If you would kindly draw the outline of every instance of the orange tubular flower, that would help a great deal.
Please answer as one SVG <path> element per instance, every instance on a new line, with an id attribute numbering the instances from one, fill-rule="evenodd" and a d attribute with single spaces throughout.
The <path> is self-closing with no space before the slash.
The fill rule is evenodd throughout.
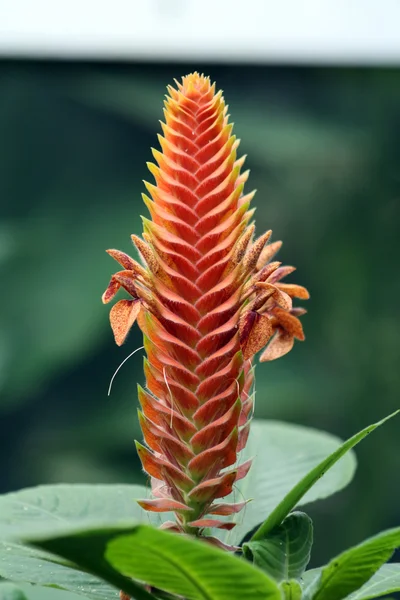
<path id="1" fill-rule="evenodd" d="M 173 529 L 198 535 L 207 527 L 232 528 L 234 524 L 218 517 L 236 514 L 246 503 L 224 503 L 220 501 L 249 470 L 251 461 L 240 463 L 238 455 L 246 444 L 252 412 L 253 355 L 266 346 L 260 361 L 276 359 L 291 350 L 295 338 L 305 339 L 298 316 L 305 311 L 292 307 L 292 297 L 308 299 L 308 292 L 301 286 L 280 282 L 295 269 L 270 261 L 282 243 L 267 244 L 271 231 L 255 240 L 250 205 L 254 193 L 243 194 L 248 172 L 241 172 L 245 157 L 237 158 L 238 141 L 233 134 L 222 92 L 216 93 L 208 78 L 194 72 L 168 90 L 162 134 L 159 139 L 162 151 L 152 150 L 157 164 L 148 164 L 156 184 L 145 183 L 150 196 L 142 195 L 152 219 L 143 219 L 143 239 L 133 235 L 132 240 L 143 260 L 143 266 L 116 249 L 107 251 L 124 268 L 113 276 L 102 300 L 109 303 L 121 286 L 132 296 L 132 300 L 120 300 L 111 308 L 110 318 L 117 345 L 121 345 L 136 319 L 144 335 L 146 390 L 139 386 L 140 423 L 146 445 L 136 444 L 144 470 L 152 479 L 153 499 L 139 501 L 146 510 L 158 512 L 174 511 L 177 521 L 168 525 Z"/>

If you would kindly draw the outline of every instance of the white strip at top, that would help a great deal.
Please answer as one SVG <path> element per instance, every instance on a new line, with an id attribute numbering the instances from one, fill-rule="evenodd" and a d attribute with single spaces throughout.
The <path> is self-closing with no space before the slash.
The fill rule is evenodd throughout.
<path id="1" fill-rule="evenodd" d="M 194 61 L 312 64 L 400 64 L 400 0 L 55 0 L 0 0 L 0 57 L 48 58 Z"/>

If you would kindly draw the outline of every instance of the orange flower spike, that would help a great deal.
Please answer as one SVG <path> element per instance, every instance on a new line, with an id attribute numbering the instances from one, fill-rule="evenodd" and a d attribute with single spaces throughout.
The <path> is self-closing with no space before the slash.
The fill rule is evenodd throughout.
<path id="1" fill-rule="evenodd" d="M 158 136 L 162 151 L 152 150 L 157 164 L 148 164 L 156 184 L 145 183 L 148 194 L 143 197 L 152 219 L 143 219 L 143 239 L 135 235 L 131 237 L 142 259 L 143 266 L 118 250 L 107 251 L 124 269 L 113 276 L 102 300 L 108 303 L 122 286 L 133 298 L 121 300 L 111 310 L 110 319 L 117 344 L 121 346 L 136 319 L 144 335 L 146 390 L 139 388 L 139 398 L 142 408 L 139 418 L 146 445 L 136 444 L 143 468 L 152 478 L 153 499 L 139 501 L 146 510 L 158 512 L 175 511 L 176 519 L 173 529 L 198 535 L 207 527 L 230 528 L 235 524 L 211 518 L 210 515 L 233 515 L 244 507 L 245 503 L 218 503 L 250 469 L 251 461 L 240 463 L 240 452 L 246 444 L 252 412 L 251 388 L 254 376 L 251 361 L 255 353 L 265 348 L 260 360 L 273 360 L 291 350 L 295 338 L 302 340 L 304 336 L 298 316 L 304 311 L 292 307 L 293 298 L 308 299 L 307 289 L 280 281 L 295 269 L 271 261 L 282 242 L 267 244 L 271 231 L 254 240 L 254 224 L 250 223 L 253 212 L 249 207 L 254 193 L 244 195 L 243 190 L 249 172 L 240 173 L 245 159 L 237 157 L 238 142 L 232 133 L 222 92 L 215 93 L 215 88 L 205 76 L 193 73 L 169 89 L 164 111 L 163 136 Z"/>

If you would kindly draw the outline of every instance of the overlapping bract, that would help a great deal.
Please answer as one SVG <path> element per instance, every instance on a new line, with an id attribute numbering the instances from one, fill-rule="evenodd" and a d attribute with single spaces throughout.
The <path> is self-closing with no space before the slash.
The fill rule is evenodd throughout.
<path id="1" fill-rule="evenodd" d="M 292 349 L 294 338 L 304 338 L 299 316 L 304 310 L 292 308 L 292 297 L 309 298 L 304 287 L 280 282 L 295 269 L 271 261 L 281 242 L 267 244 L 271 231 L 255 240 L 250 203 L 254 193 L 243 194 L 248 172 L 241 172 L 245 157 L 237 158 L 238 140 L 233 136 L 224 99 L 207 78 L 194 73 L 168 89 L 162 136 L 158 136 L 162 151 L 152 150 L 157 164 L 148 164 L 156 184 L 146 183 L 148 194 L 143 197 L 152 219 L 144 219 L 143 239 L 133 235 L 132 239 L 143 260 L 143 266 L 118 250 L 107 251 L 124 268 L 113 276 L 102 300 L 108 303 L 122 286 L 134 299 L 120 301 L 111 309 L 110 318 L 117 344 L 122 344 L 136 319 L 144 335 L 146 390 L 139 386 L 140 422 L 146 445 L 136 444 L 144 469 L 152 478 L 153 498 L 140 503 L 149 511 L 175 511 L 176 521 L 167 526 L 181 531 L 200 533 L 207 527 L 231 528 L 233 523 L 217 517 L 233 515 L 244 507 L 244 502 L 229 504 L 219 501 L 233 490 L 235 482 L 246 475 L 251 462 L 240 463 L 240 453 L 246 444 L 253 405 L 251 391 L 253 379 L 252 356 L 267 345 L 260 361 L 276 359 Z"/>

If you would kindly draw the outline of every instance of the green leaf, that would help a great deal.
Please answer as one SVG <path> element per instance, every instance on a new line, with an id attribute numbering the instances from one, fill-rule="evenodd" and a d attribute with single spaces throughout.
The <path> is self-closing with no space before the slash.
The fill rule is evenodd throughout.
<path id="1" fill-rule="evenodd" d="M 17 535 L 24 536 L 27 531 L 45 527 L 55 529 L 86 522 L 90 520 L 115 520 L 116 516 L 122 519 L 133 518 L 138 521 L 146 518 L 144 511 L 135 503 L 135 498 L 147 496 L 147 490 L 141 486 L 125 485 L 66 485 L 62 484 L 36 487 L 0 496 L 0 531 L 3 536 Z M 0 543 L 0 576 L 13 581 L 21 581 L 46 586 L 55 586 L 95 600 L 107 600 L 116 596 L 116 590 L 101 580 L 70 566 L 55 563 L 54 558 L 41 551 L 11 541 Z"/>
<path id="2" fill-rule="evenodd" d="M 128 576 L 143 580 L 154 586 L 193 600 L 224 600 L 243 599 L 252 600 L 280 598 L 279 588 L 274 582 L 257 569 L 236 557 L 211 547 L 204 542 L 196 541 L 141 525 L 134 533 L 117 538 L 108 545 L 106 557 L 113 566 Z"/>
<path id="3" fill-rule="evenodd" d="M 285 581 L 281 582 L 280 587 L 282 594 L 283 600 L 301 600 L 302 596 L 302 588 L 299 582 L 295 580 L 291 580 L 289 581 Z"/>
<path id="4" fill-rule="evenodd" d="M 347 600 L 369 600 L 383 596 L 385 596 L 390 593 L 399 592 L 400 590 L 400 564 L 392 563 L 383 565 L 361 588 L 348 596 Z"/>
<path id="5" fill-rule="evenodd" d="M 326 566 L 307 577 L 308 582 L 304 589 L 305 597 L 314 600 L 341 600 L 362 587 L 369 582 L 374 574 L 381 580 L 377 572 L 392 555 L 395 549 L 400 546 L 400 527 L 381 532 L 377 535 L 346 551 L 330 561 Z M 387 588 L 386 594 L 394 590 Z M 355 597 L 360 598 L 368 597 L 355 595 Z M 400 572 L 397 571 L 397 578 Z"/>
<path id="6" fill-rule="evenodd" d="M 88 519 L 98 520 L 100 519 L 113 520 L 117 517 L 121 519 L 147 520 L 147 515 L 136 502 L 137 498 L 148 497 L 148 492 L 144 486 L 134 485 L 104 485 L 59 484 L 34 487 L 25 489 L 0 496 L 0 534 L 22 531 L 25 526 L 33 527 L 45 525 L 52 523 L 56 526 L 64 527 L 69 524 L 87 523 Z"/>
<path id="7" fill-rule="evenodd" d="M 82 572 L 77 568 L 70 567 L 56 562 L 54 557 L 45 552 L 16 543 L 11 542 L 0 542 L 0 576 L 16 582 L 25 582 L 43 586 L 54 586 L 94 600 L 108 600 L 116 596 L 116 590 L 102 580 L 87 573 Z"/>
<path id="8" fill-rule="evenodd" d="M 26 600 L 80 600 L 80 596 L 78 595 L 54 588 L 44 587 L 36 585 L 24 584 L 18 584 L 18 586 L 7 582 L 7 585 L 13 586 L 20 590 L 23 596 L 17 596 L 15 600 L 23 599 Z M 116 593 L 114 591 L 114 596 L 110 595 L 107 596 L 107 600 L 113 599 L 118 600 Z M 0 600 L 3 600 L 3 598 L 0 592 Z M 0 585 L 0 590 L 2 589 L 1 584 Z M 10 600 L 14 600 L 11 596 Z"/>
<path id="9" fill-rule="evenodd" d="M 312 469 L 297 483 L 276 507 L 252 537 L 252 541 L 263 539 L 268 533 L 278 526 L 293 508 L 299 504 L 306 494 L 317 482 L 329 470 L 352 448 L 378 427 L 400 412 L 397 411 L 378 422 L 367 427 L 349 439 L 345 442 L 331 454 Z M 270 481 L 270 485 L 273 485 L 273 481 Z"/>
<path id="10" fill-rule="evenodd" d="M 203 541 L 188 539 L 182 536 L 159 530 L 147 525 L 120 524 L 103 524 L 96 526 L 69 528 L 62 533 L 55 535 L 44 529 L 40 535 L 26 538 L 26 541 L 48 552 L 58 555 L 118 587 L 138 600 L 152 597 L 134 589 L 135 583 L 129 578 L 134 578 L 174 594 L 183 595 L 190 600 L 260 600 L 280 600 L 281 596 L 277 584 L 260 570 L 235 556 L 215 548 Z"/>
<path id="11" fill-rule="evenodd" d="M 241 456 L 241 462 L 253 457 L 253 463 L 248 475 L 235 486 L 235 490 L 229 499 L 231 501 L 254 498 L 235 518 L 237 525 L 233 530 L 224 536 L 225 540 L 233 544 L 239 544 L 248 531 L 258 526 L 275 508 L 298 482 L 303 477 L 321 462 L 326 456 L 339 448 L 343 442 L 339 438 L 328 433 L 297 425 L 273 421 L 255 419 L 252 423 L 248 442 Z M 323 478 L 298 501 L 298 506 L 330 496 L 347 485 L 353 477 L 356 467 L 356 459 L 351 451 Z"/>
<path id="12" fill-rule="evenodd" d="M 11 583 L 5 582 L 0 582 L 0 600 L 28 600 L 27 596 L 24 593 L 20 588 L 15 585 Z"/>
<path id="13" fill-rule="evenodd" d="M 305 513 L 295 512 L 287 517 L 282 524 L 269 533 L 265 539 L 244 544 L 243 549 L 245 555 L 264 571 L 278 581 L 294 579 L 299 579 L 305 570 L 310 558 L 311 549 L 313 541 L 313 528 L 311 519 Z"/>
<path id="14" fill-rule="evenodd" d="M 302 577 L 303 595 L 304 600 L 308 600 L 311 599 L 313 590 L 319 577 L 321 572 L 321 568 L 315 568 L 305 572 Z"/>
<path id="15" fill-rule="evenodd" d="M 59 530 L 55 533 L 51 529 L 44 526 L 34 534 L 27 535 L 24 539 L 25 542 L 52 554 L 59 556 L 83 571 L 91 574 L 109 583 L 118 590 L 122 590 L 136 600 L 154 600 L 154 596 L 146 591 L 142 586 L 120 574 L 104 557 L 106 547 L 110 540 L 125 533 L 135 531 L 138 526 L 134 521 L 114 521 L 100 520 L 96 523 L 90 520 L 86 525 L 82 522 L 80 526 L 72 525 Z"/>

